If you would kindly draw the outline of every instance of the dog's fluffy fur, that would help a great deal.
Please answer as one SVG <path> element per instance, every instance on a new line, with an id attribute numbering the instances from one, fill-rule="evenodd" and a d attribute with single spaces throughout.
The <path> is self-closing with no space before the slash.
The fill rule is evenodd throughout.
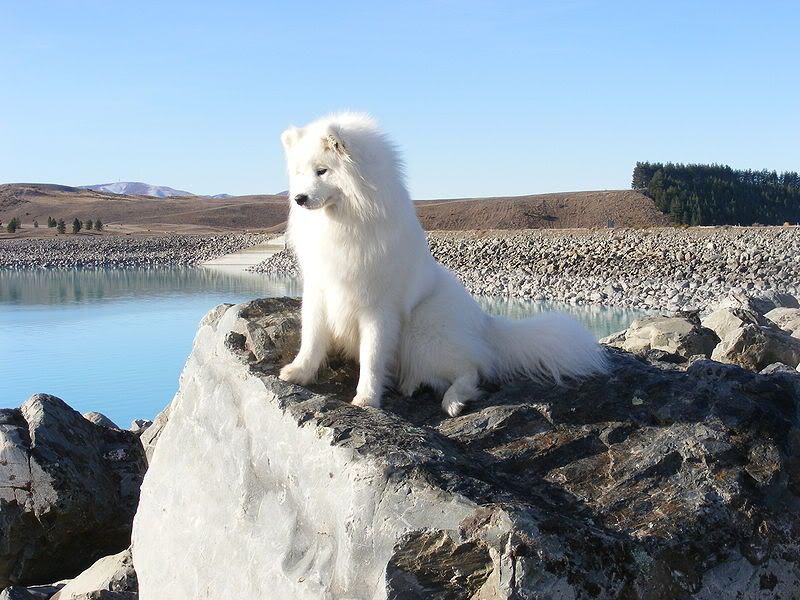
<path id="1" fill-rule="evenodd" d="M 297 357 L 280 371 L 281 379 L 299 384 L 311 383 L 330 351 L 336 348 L 361 362 L 354 405 L 379 407 L 385 386 L 393 380 L 402 393 L 409 396 L 424 383 L 443 393 L 442 410 L 455 417 L 479 392 L 480 379 L 495 380 L 521 375 L 560 384 L 566 379 L 582 378 L 606 368 L 602 350 L 586 330 L 566 316 L 551 314 L 517 321 L 486 315 L 453 275 L 432 258 L 404 182 L 402 165 L 395 148 L 367 115 L 344 113 L 317 120 L 303 128 L 291 127 L 282 134 L 290 181 L 289 242 L 297 254 L 303 279 L 301 346 Z"/>

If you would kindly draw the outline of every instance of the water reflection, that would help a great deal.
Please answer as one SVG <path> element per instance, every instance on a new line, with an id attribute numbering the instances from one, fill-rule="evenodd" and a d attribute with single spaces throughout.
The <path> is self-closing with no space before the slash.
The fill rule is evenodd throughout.
<path id="1" fill-rule="evenodd" d="M 173 397 L 200 318 L 215 305 L 225 302 L 234 303 L 260 297 L 301 295 L 301 284 L 295 280 L 248 273 L 229 268 L 180 268 L 157 270 L 78 270 L 0 271 L 0 408 L 17 406 L 33 393 L 42 392 L 57 395 L 81 412 L 97 409 L 124 427 L 137 417 L 152 418 Z M 518 318 L 548 310 L 563 310 L 583 322 L 599 337 L 623 328 L 641 312 L 597 307 L 578 307 L 550 302 L 534 302 L 502 298 L 479 298 L 481 304 L 487 311 Z"/>
<path id="2" fill-rule="evenodd" d="M 262 274 L 244 272 L 236 268 L 214 267 L 201 268 L 86 270 L 40 270 L 20 271 L 0 270 L 0 304 L 33 305 L 57 305 L 111 301 L 123 299 L 168 297 L 178 295 L 185 296 L 217 290 L 236 293 L 241 292 L 261 293 L 264 297 L 282 295 L 299 296 L 302 288 L 299 282 L 291 278 L 269 277 Z"/>
<path id="3" fill-rule="evenodd" d="M 635 319 L 647 314 L 646 311 L 596 305 L 585 305 L 581 306 L 551 301 L 538 301 L 501 297 L 478 297 L 478 301 L 484 310 L 493 314 L 517 318 L 523 318 L 545 312 L 557 311 L 568 314 L 582 323 L 599 339 L 626 328 Z"/>

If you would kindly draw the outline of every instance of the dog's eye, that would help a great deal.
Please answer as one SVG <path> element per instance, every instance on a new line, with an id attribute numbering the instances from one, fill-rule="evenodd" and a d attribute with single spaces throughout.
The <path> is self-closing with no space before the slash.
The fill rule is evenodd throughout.
<path id="1" fill-rule="evenodd" d="M 317 176 L 321 176 L 325 174 L 328 170 L 327 168 L 320 168 L 316 169 L 316 174 Z"/>

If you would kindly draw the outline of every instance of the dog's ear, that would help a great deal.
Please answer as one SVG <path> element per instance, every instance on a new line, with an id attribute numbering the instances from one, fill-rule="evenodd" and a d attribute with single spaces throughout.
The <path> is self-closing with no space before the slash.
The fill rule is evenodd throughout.
<path id="1" fill-rule="evenodd" d="M 281 141 L 283 146 L 286 151 L 289 151 L 291 148 L 297 141 L 301 137 L 302 131 L 298 128 L 294 126 L 291 126 L 282 133 L 281 137 Z"/>
<path id="2" fill-rule="evenodd" d="M 332 125 L 327 128 L 327 130 L 323 136 L 321 141 L 324 149 L 343 155 L 347 155 L 347 148 L 340 131 L 338 127 Z"/>

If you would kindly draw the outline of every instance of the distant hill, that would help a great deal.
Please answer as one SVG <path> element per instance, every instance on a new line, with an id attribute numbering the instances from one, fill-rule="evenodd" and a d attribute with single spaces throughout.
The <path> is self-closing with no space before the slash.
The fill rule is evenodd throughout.
<path id="1" fill-rule="evenodd" d="M 237 230 L 283 230 L 288 213 L 289 203 L 285 194 L 240 196 L 217 198 L 203 196 L 159 197 L 132 196 L 46 184 L 0 184 L 0 221 L 6 223 L 13 217 L 19 217 L 24 225 L 20 235 L 46 235 L 54 232 L 41 227 L 34 233 L 30 225 L 34 219 L 45 224 L 49 216 L 70 222 L 74 219 L 102 219 L 109 231 L 126 232 L 156 231 L 191 232 Z M 513 197 L 416 201 L 417 214 L 424 228 L 430 230 L 469 230 L 547 228 L 647 227 L 670 225 L 671 219 L 657 210 L 653 201 L 637 191 L 625 190 L 556 193 Z"/>
<path id="2" fill-rule="evenodd" d="M 593 191 L 565 192 L 524 196 L 422 201 L 417 202 L 417 214 L 424 228 L 430 230 L 545 229 L 666 226 L 672 222 L 670 218 L 657 210 L 652 200 L 639 192 L 630 190 Z"/>
<path id="3" fill-rule="evenodd" d="M 80 189 L 84 189 L 122 195 L 135 195 L 157 197 L 161 198 L 170 197 L 178 197 L 195 196 L 191 192 L 180 190 L 165 186 L 157 186 L 140 182 L 117 182 L 111 183 L 79 186 Z"/>

